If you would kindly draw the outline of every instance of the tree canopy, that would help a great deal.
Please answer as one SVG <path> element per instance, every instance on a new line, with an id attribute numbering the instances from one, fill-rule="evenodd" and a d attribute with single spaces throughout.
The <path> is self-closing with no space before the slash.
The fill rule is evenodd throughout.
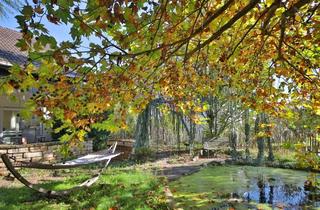
<path id="1" fill-rule="evenodd" d="M 162 98 L 177 109 L 196 117 L 194 113 L 206 110 L 201 98 L 209 96 L 218 96 L 222 88 L 229 87 L 228 100 L 242 101 L 243 106 L 268 113 L 280 117 L 293 117 L 295 108 L 308 109 L 311 115 L 320 117 L 320 69 L 319 65 L 320 45 L 320 25 L 319 2 L 311 0 L 220 0 L 213 1 L 203 0 L 85 0 L 35 0 L 24 7 L 16 18 L 24 37 L 17 44 L 21 49 L 29 52 L 29 64 L 23 67 L 15 66 L 11 69 L 11 76 L 3 89 L 9 94 L 15 87 L 25 91 L 31 87 L 38 89 L 29 105 L 40 116 L 47 114 L 63 121 L 61 129 L 68 128 L 70 132 L 61 139 L 70 142 L 82 140 L 84 135 L 91 127 L 114 129 L 125 126 L 125 117 L 128 112 L 140 112 L 155 98 Z M 52 24 L 69 26 L 72 39 L 58 43 L 47 29 L 44 18 Z M 104 112 L 118 110 L 105 121 Z M 319 124 L 314 126 L 319 130 Z"/>

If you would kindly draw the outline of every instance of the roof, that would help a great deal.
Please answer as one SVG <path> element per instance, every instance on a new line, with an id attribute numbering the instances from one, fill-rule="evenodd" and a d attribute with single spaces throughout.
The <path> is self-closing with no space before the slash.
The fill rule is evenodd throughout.
<path id="1" fill-rule="evenodd" d="M 17 42 L 22 36 L 23 35 L 19 32 L 8 28 L 1 27 L 0 25 L 0 64 L 6 66 L 12 66 L 13 64 L 17 64 L 22 65 L 26 63 L 27 59 L 27 52 L 22 51 L 17 47 L 15 46 Z"/>
<path id="2" fill-rule="evenodd" d="M 0 26 L 0 77 L 7 74 L 8 73 L 7 68 L 13 66 L 11 65 L 17 64 L 21 66 L 27 63 L 28 59 L 28 54 L 26 51 L 22 51 L 19 47 L 15 46 L 18 41 L 18 40 L 22 38 L 22 33 L 19 32 L 15 30 L 3 27 Z M 70 78 L 74 78 L 78 76 L 79 75 L 75 72 L 71 71 L 67 73 L 66 72 L 66 76 Z M 38 67 L 40 63 L 36 62 L 33 62 L 34 65 Z M 49 47 L 46 47 L 45 50 L 49 50 Z"/>

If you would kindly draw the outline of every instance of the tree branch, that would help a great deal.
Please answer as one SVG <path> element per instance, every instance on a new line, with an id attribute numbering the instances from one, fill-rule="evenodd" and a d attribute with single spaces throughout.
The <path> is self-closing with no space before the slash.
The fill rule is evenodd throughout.
<path id="1" fill-rule="evenodd" d="M 189 40 L 195 36 L 200 33 L 213 21 L 218 17 L 224 12 L 228 9 L 228 8 L 234 1 L 235 0 L 230 0 L 227 2 L 207 19 L 200 27 L 195 30 L 194 31 L 192 34 L 187 37 L 173 42 L 168 44 L 160 44 L 159 47 L 135 53 L 130 53 L 119 55 L 112 55 L 115 57 L 134 57 L 139 56 L 145 54 L 151 53 L 164 48 L 168 48 L 174 46 L 178 44 L 180 44 L 178 48 L 180 48 L 181 44 L 183 45 Z"/>
<path id="2" fill-rule="evenodd" d="M 246 6 L 239 12 L 229 20 L 226 24 L 221 27 L 218 31 L 211 35 L 211 37 L 201 44 L 200 44 L 195 48 L 187 54 L 185 59 L 189 59 L 195 52 L 201 49 L 212 42 L 214 40 L 218 38 L 222 33 L 228 29 L 236 22 L 242 17 L 244 16 L 254 8 L 260 1 L 261 0 L 251 0 L 249 4 Z"/>
<path id="3" fill-rule="evenodd" d="M 256 21 L 247 31 L 241 39 L 236 45 L 229 56 L 228 56 L 227 60 L 234 54 L 236 50 L 239 46 L 244 40 L 249 33 L 257 24 L 264 15 L 268 12 L 271 7 L 267 8 L 266 8 Z"/>

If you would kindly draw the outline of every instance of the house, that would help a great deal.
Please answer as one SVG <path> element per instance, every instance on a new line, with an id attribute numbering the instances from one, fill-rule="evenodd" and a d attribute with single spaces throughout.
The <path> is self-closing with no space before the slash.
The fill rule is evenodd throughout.
<path id="1" fill-rule="evenodd" d="M 25 120 L 20 117 L 20 112 L 23 108 L 35 89 L 24 92 L 20 92 L 19 90 L 15 90 L 14 94 L 16 100 L 11 100 L 8 96 L 0 95 L 0 154 L 6 154 L 15 157 L 14 163 L 22 161 L 27 162 L 53 162 L 60 161 L 62 157 L 59 151 L 61 144 L 57 139 L 53 139 L 51 135 L 51 129 L 46 128 L 43 123 L 34 116 L 29 120 Z M 26 52 L 22 52 L 19 48 L 15 46 L 17 40 L 21 38 L 21 33 L 11 29 L 0 27 L 0 85 L 3 78 L 10 75 L 9 68 L 15 64 L 23 66 L 28 61 Z M 92 152 L 93 148 L 93 143 L 92 139 L 87 139 L 80 148 L 72 148 L 72 155 L 76 156 Z M 0 158 L 0 177 L 9 173 Z M 74 77 L 76 74 L 66 74 L 70 77 Z"/>
<path id="2" fill-rule="evenodd" d="M 22 144 L 22 137 L 29 143 L 33 143 L 43 141 L 51 141 L 52 139 L 50 134 L 51 132 L 50 130 L 45 128 L 43 124 L 34 117 L 30 120 L 24 120 L 20 118 L 19 111 L 23 109 L 26 101 L 30 98 L 32 94 L 31 89 L 29 92 L 23 93 L 17 91 L 14 93 L 16 97 L 15 101 L 11 100 L 8 96 L 0 95 L 0 143 L 13 144 Z M 26 64 L 27 60 L 27 53 L 22 51 L 16 46 L 17 40 L 21 38 L 21 33 L 11 29 L 0 27 L 0 79 L 9 75 L 9 68 L 15 64 L 22 65 Z"/>

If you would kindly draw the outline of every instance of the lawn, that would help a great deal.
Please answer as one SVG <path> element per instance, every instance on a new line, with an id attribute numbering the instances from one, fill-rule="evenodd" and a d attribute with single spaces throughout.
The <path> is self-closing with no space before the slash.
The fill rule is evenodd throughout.
<path id="1" fill-rule="evenodd" d="M 168 209 L 164 192 L 164 180 L 154 177 L 151 173 L 139 170 L 126 170 L 118 168 L 111 168 L 104 172 L 99 181 L 92 187 L 76 191 L 69 195 L 58 199 L 49 199 L 35 193 L 31 190 L 21 186 L 14 186 L 14 183 L 10 186 L 0 188 L 0 209 L 6 210 L 23 209 L 96 209 L 108 209 L 112 210 L 121 209 Z M 46 182 L 40 185 L 47 188 L 57 190 L 66 189 L 80 183 L 87 178 L 90 173 L 90 168 L 79 170 L 70 170 L 59 172 L 58 176 L 71 176 L 63 180 Z M 29 170 L 22 172 L 31 176 L 36 176 L 35 171 Z M 39 176 L 47 176 L 46 172 L 40 171 Z"/>

